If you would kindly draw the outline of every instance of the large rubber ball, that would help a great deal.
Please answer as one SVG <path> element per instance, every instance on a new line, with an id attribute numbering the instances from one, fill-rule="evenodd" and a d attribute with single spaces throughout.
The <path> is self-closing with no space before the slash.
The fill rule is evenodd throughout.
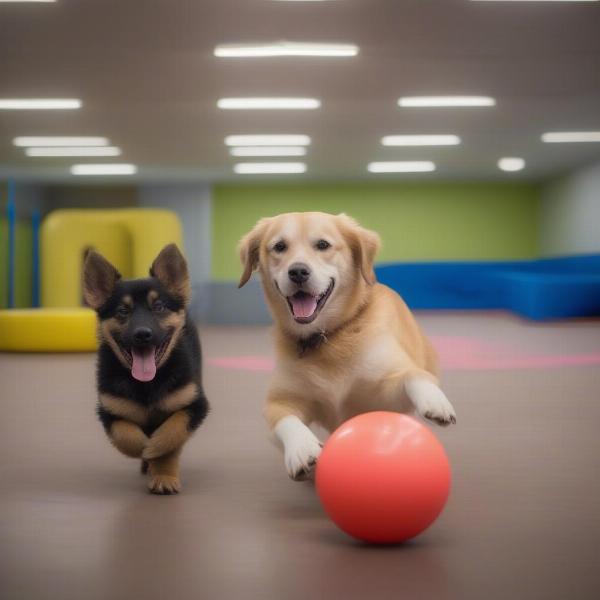
<path id="1" fill-rule="evenodd" d="M 451 477 L 449 461 L 442 445 L 436 437 L 424 424 L 407 415 L 388 412 L 371 412 L 352 418 L 339 427 L 326 442 L 317 464 L 316 477 L 317 492 L 325 510 L 336 525 L 352 537 L 368 542 L 388 544 L 402 542 L 416 536 L 432 524 L 441 512 L 449 496 Z"/>

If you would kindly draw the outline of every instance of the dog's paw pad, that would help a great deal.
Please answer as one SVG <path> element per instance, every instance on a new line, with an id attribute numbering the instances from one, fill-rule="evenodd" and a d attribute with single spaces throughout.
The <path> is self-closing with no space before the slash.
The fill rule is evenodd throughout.
<path id="1" fill-rule="evenodd" d="M 441 426 L 446 426 L 456 423 L 456 414 L 454 408 L 441 389 L 432 382 L 424 379 L 413 379 L 406 382 L 406 389 L 419 415 Z"/>
<path id="2" fill-rule="evenodd" d="M 322 443 L 314 442 L 287 452 L 285 457 L 286 467 L 290 478 L 296 481 L 303 481 L 310 478 L 314 470 L 322 447 Z"/>
<path id="3" fill-rule="evenodd" d="M 445 427 L 449 426 L 451 424 L 456 424 L 456 417 L 451 414 L 440 414 L 434 413 L 429 411 L 429 412 L 424 413 L 424 417 L 440 426 Z"/>
<path id="4" fill-rule="evenodd" d="M 456 418 L 451 415 L 440 415 L 430 412 L 428 412 L 423 415 L 426 419 L 431 421 L 435 423 L 440 426 L 445 427 L 456 423 Z"/>
<path id="5" fill-rule="evenodd" d="M 309 479 L 311 471 L 309 469 L 308 471 L 303 468 L 298 471 L 292 474 L 290 474 L 290 478 L 295 481 L 305 481 Z"/>
<path id="6" fill-rule="evenodd" d="M 163 495 L 168 495 L 180 493 L 181 486 L 179 478 L 167 475 L 154 475 L 150 477 L 148 484 L 149 491 L 154 494 Z"/>

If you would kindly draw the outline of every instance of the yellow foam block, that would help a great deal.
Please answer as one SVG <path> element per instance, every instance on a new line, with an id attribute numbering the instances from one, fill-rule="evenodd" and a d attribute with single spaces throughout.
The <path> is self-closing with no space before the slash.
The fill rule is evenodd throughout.
<path id="1" fill-rule="evenodd" d="M 82 306 L 82 295 L 81 282 L 85 249 L 93 248 L 105 256 L 121 273 L 124 278 L 134 278 L 147 277 L 150 266 L 162 248 L 173 241 L 183 250 L 181 224 L 176 214 L 169 210 L 142 208 L 109 210 L 83 209 L 60 209 L 52 212 L 45 218 L 41 228 L 40 240 L 41 258 L 41 305 L 48 308 L 77 307 Z"/>
<path id="2" fill-rule="evenodd" d="M 93 310 L 85 308 L 53 309 L 41 308 L 43 309 L 20 309 L 0 310 L 0 351 L 25 352 L 74 352 L 95 351 L 97 346 L 96 331 L 96 316 Z"/>

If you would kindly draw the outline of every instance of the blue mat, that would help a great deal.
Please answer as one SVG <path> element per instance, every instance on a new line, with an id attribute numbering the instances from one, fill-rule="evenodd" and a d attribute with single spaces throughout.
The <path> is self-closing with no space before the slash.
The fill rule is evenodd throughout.
<path id="1" fill-rule="evenodd" d="M 542 320 L 600 315 L 600 255 L 584 255 L 579 256 L 520 261 L 481 261 L 435 262 L 383 264 L 376 267 L 377 279 L 400 293 L 411 308 L 420 309 L 508 309 L 522 316 L 535 320 Z"/>

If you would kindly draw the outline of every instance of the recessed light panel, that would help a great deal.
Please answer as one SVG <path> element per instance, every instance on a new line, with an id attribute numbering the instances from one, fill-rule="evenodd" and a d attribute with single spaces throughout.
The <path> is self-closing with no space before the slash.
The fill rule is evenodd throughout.
<path id="1" fill-rule="evenodd" d="M 435 171 L 435 164 L 430 161 L 388 161 L 386 162 L 370 162 L 367 168 L 369 172 L 376 173 L 404 173 L 427 172 Z"/>
<path id="2" fill-rule="evenodd" d="M 252 97 L 250 98 L 225 98 L 218 100 L 217 104 L 218 108 L 228 110 L 255 110 L 272 109 L 276 110 L 283 109 L 315 109 L 319 108 L 321 104 L 320 100 L 312 98 L 267 98 Z"/>
<path id="3" fill-rule="evenodd" d="M 70 147 L 93 146 L 105 146 L 109 144 L 109 140 L 105 137 L 71 136 L 20 136 L 13 139 L 13 145 L 20 147 L 51 147 L 66 146 Z"/>
<path id="4" fill-rule="evenodd" d="M 64 157 L 87 156 L 119 156 L 121 153 L 121 149 L 113 146 L 101 146 L 95 147 L 91 146 L 87 147 L 83 146 L 81 147 L 29 147 L 25 148 L 25 155 L 32 157 Z"/>
<path id="5" fill-rule="evenodd" d="M 302 43 L 281 41 L 279 42 L 264 44 L 224 44 L 216 46 L 214 50 L 214 55 L 218 57 L 250 58 L 263 57 L 287 57 L 291 56 L 312 57 L 349 57 L 356 56 L 359 51 L 358 46 L 351 44 L 313 43 Z"/>
<path id="6" fill-rule="evenodd" d="M 81 108 L 82 102 L 78 99 L 39 99 L 31 98 L 27 99 L 23 98 L 22 99 L 16 98 L 12 99 L 8 98 L 0 98 L 0 110 L 50 110 L 73 109 L 77 109 Z"/>
<path id="7" fill-rule="evenodd" d="M 398 105 L 403 108 L 414 107 L 432 108 L 435 107 L 486 107 L 495 106 L 496 102 L 493 98 L 485 96 L 415 96 L 413 97 L 401 97 L 398 101 Z"/>
<path id="8" fill-rule="evenodd" d="M 251 135 L 230 135 L 225 138 L 225 144 L 228 146 L 304 146 L 309 145 L 311 141 L 310 137 L 306 135 L 290 134 L 277 134 L 257 135 L 253 134 Z"/>
<path id="9" fill-rule="evenodd" d="M 306 155 L 306 148 L 301 146 L 283 147 L 257 146 L 243 146 L 239 147 L 234 147 L 230 149 L 230 155 L 240 157 L 279 156 L 302 156 Z"/>
<path id="10" fill-rule="evenodd" d="M 582 131 L 580 132 L 552 132 L 544 133 L 541 137 L 542 141 L 546 143 L 561 143 L 600 142 L 600 131 Z"/>
<path id="11" fill-rule="evenodd" d="M 509 172 L 514 172 L 519 171 L 524 169 L 525 165 L 525 160 L 521 158 L 517 157 L 505 157 L 498 160 L 498 165 L 499 169 Z"/>
<path id="12" fill-rule="evenodd" d="M 137 167 L 132 164 L 127 164 L 121 163 L 119 164 L 76 164 L 71 167 L 71 173 L 74 175 L 91 175 L 95 176 L 112 175 L 131 175 L 137 173 Z"/>
<path id="13" fill-rule="evenodd" d="M 287 162 L 282 162 L 280 163 L 239 163 L 234 166 L 234 172 L 240 174 L 288 174 L 303 173 L 306 171 L 306 167 L 305 163 Z"/>
<path id="14" fill-rule="evenodd" d="M 433 135 L 392 135 L 383 137 L 381 141 L 382 145 L 387 146 L 439 146 L 458 145 L 461 141 L 457 135 L 439 134 L 435 134 Z"/>

